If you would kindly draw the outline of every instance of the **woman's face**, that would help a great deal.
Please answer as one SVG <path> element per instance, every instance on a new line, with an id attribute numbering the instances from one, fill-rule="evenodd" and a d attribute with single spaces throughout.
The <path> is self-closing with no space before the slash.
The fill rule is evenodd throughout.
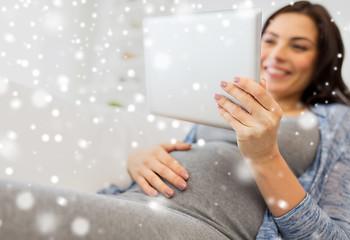
<path id="1" fill-rule="evenodd" d="M 317 56 L 317 40 L 318 32 L 314 21 L 309 17 L 305 15 L 296 13 L 284 13 L 276 16 L 268 26 L 262 37 L 261 54 L 261 72 L 267 81 L 267 89 L 276 100 L 291 98 L 299 100 L 304 90 L 308 85 L 314 70 L 315 61 Z"/>

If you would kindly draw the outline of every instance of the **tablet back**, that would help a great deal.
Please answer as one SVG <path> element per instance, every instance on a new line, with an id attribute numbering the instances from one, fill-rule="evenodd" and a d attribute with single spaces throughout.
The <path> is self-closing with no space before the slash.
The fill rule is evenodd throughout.
<path id="1" fill-rule="evenodd" d="M 214 97 L 215 92 L 227 96 L 220 87 L 220 81 L 232 81 L 234 76 L 244 76 L 259 81 L 260 77 L 261 12 L 259 9 L 253 8 L 200 13 L 185 15 L 163 16 L 145 18 L 143 22 L 144 28 L 144 42 L 147 97 L 150 112 L 154 114 L 224 128 L 233 129 L 220 115 Z"/>

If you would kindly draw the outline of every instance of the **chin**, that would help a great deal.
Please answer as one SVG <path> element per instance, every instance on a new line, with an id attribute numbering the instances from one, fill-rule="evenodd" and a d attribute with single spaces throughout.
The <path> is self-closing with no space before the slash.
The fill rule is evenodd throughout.
<path id="1" fill-rule="evenodd" d="M 267 90 L 272 96 L 275 100 L 283 98 L 285 95 L 286 97 L 286 90 L 281 90 L 279 87 L 279 89 L 267 87 Z"/>

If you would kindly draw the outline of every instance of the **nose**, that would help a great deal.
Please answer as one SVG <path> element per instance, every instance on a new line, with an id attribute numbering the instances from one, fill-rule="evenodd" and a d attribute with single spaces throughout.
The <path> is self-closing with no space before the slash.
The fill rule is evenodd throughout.
<path id="1" fill-rule="evenodd" d="M 272 60 L 273 60 L 277 62 L 282 62 L 286 61 L 288 55 L 288 51 L 287 47 L 284 43 L 280 43 L 278 44 L 277 44 L 271 49 L 268 57 Z"/>

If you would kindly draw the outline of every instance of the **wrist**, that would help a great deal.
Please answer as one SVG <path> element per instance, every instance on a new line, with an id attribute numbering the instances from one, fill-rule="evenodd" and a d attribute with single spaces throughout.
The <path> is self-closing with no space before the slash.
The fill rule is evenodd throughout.
<path id="1" fill-rule="evenodd" d="M 287 164 L 280 153 L 279 152 L 272 155 L 269 155 L 268 157 L 256 159 L 253 161 L 248 162 L 248 164 L 250 168 L 254 175 L 267 176 L 275 175 L 280 172 L 285 170 L 285 168 L 289 166 Z"/>
<path id="2" fill-rule="evenodd" d="M 269 209 L 274 217 L 278 217 L 288 212 L 300 203 L 305 197 L 306 193 L 296 177 L 290 169 L 288 165 L 280 153 L 276 154 L 267 160 L 265 159 L 260 159 L 260 161 L 252 162 L 248 163 L 255 180 L 264 199 Z"/>
<path id="3" fill-rule="evenodd" d="M 273 150 L 265 154 L 260 154 L 257 156 L 253 158 L 249 159 L 247 159 L 248 164 L 252 167 L 267 167 L 274 164 L 282 159 L 284 162 L 284 160 L 278 148 L 277 143 L 273 148 Z"/>

